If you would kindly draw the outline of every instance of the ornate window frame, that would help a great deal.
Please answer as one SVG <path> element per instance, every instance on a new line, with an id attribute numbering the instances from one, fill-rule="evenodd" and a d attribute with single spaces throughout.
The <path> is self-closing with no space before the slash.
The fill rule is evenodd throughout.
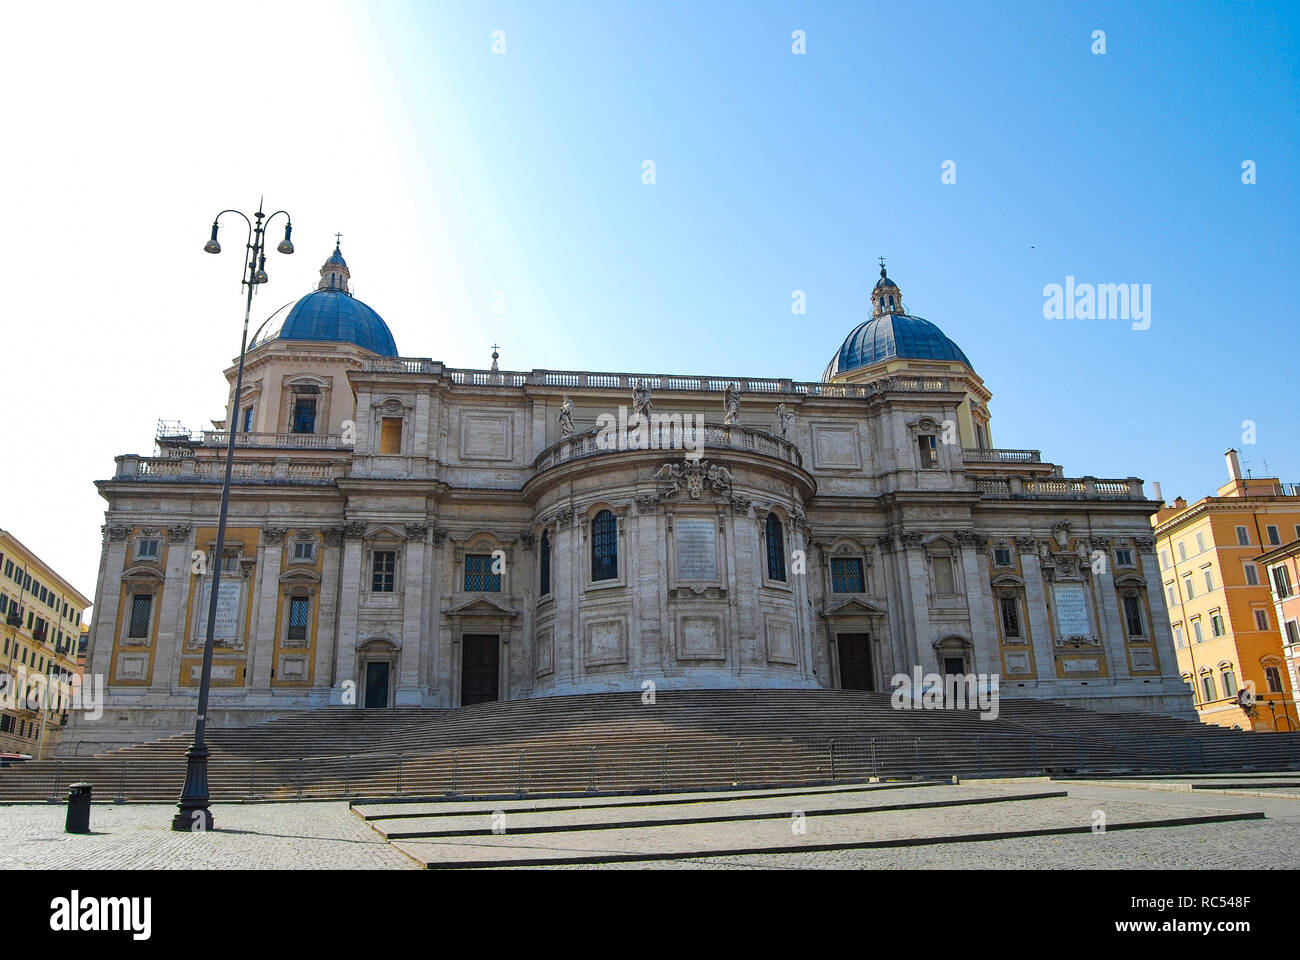
<path id="1" fill-rule="evenodd" d="M 824 580 L 823 594 L 829 600 L 835 597 L 868 597 L 873 595 L 873 577 L 874 555 L 872 549 L 860 540 L 853 537 L 843 536 L 821 547 L 820 551 Z M 856 559 L 860 561 L 862 569 L 862 591 L 834 591 L 833 560 Z"/>
<path id="2" fill-rule="evenodd" d="M 624 588 L 627 584 L 628 570 L 630 558 L 626 547 L 629 504 L 618 505 L 608 500 L 599 500 L 590 504 L 582 511 L 579 524 L 580 549 L 579 556 L 582 572 L 583 592 Z M 615 519 L 616 578 L 602 580 L 592 580 L 592 534 L 594 519 L 603 510 L 609 510 Z"/>

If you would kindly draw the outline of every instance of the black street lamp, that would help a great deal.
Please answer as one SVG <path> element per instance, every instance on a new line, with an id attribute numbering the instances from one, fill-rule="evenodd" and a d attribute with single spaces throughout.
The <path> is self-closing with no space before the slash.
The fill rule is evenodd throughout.
<path id="1" fill-rule="evenodd" d="M 204 246 L 205 253 L 218 254 L 222 251 L 217 238 L 220 217 L 227 213 L 239 214 L 249 226 L 246 248 L 245 278 L 240 282 L 247 287 L 246 305 L 236 384 L 227 425 L 228 439 L 217 536 L 213 559 L 204 648 L 194 740 L 186 755 L 187 765 L 185 783 L 172 824 L 173 831 L 206 831 L 212 828 L 213 820 L 210 808 L 207 762 L 209 753 L 204 740 L 214 645 L 214 631 L 219 592 L 233 463 L 235 441 L 252 299 L 257 286 L 267 282 L 264 231 L 272 219 L 282 213 L 287 217 L 284 238 L 276 248 L 282 254 L 293 254 L 291 215 L 282 210 L 267 216 L 263 215 L 261 201 L 252 221 L 239 210 L 222 210 L 214 220 L 210 239 Z"/>

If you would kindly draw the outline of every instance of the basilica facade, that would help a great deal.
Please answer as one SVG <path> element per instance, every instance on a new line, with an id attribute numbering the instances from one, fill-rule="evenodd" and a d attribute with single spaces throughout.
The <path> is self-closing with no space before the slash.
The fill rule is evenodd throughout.
<path id="1" fill-rule="evenodd" d="M 241 396 L 230 367 L 226 418 L 200 434 L 160 430 L 153 456 L 120 455 L 113 476 L 97 484 L 107 506 L 89 664 L 108 684 L 103 722 L 75 722 L 64 752 L 83 752 L 192 729 L 213 567 L 220 564 L 210 719 L 233 724 L 326 705 L 456 707 L 489 700 L 656 688 L 850 688 L 889 691 L 895 674 L 982 674 L 1000 678 L 1000 696 L 1053 698 L 1101 710 L 1191 714 L 1191 698 L 1174 656 L 1148 517 L 1157 509 L 1138 478 L 1069 478 L 1034 450 L 993 447 L 989 392 L 963 351 L 934 324 L 904 311 L 901 289 L 881 271 L 868 318 L 845 337 L 819 381 L 541 370 L 454 369 L 434 360 L 401 357 L 382 317 L 350 294 L 350 270 L 336 247 L 316 290 L 280 311 L 250 345 Z M 223 557 L 214 556 L 221 481 L 229 429 L 236 430 L 234 477 Z"/>

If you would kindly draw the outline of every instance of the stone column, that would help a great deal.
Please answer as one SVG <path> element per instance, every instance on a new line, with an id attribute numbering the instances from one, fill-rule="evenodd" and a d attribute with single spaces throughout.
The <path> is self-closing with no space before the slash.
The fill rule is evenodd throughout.
<path id="1" fill-rule="evenodd" d="M 107 689 L 112 673 L 112 661 L 116 627 L 121 601 L 121 576 L 129 545 L 129 527 L 121 524 L 109 524 L 106 529 L 107 539 L 103 548 L 103 585 L 101 604 L 95 607 L 92 630 L 94 635 L 91 672 L 103 676 Z"/>
<path id="2" fill-rule="evenodd" d="M 312 677 L 313 700 L 323 692 L 327 698 L 331 683 L 331 667 L 338 639 L 339 589 L 339 570 L 341 559 L 342 528 L 325 528 L 323 532 L 323 539 L 321 563 L 321 582 L 316 615 L 317 619 L 316 640 Z"/>
<path id="3" fill-rule="evenodd" d="M 911 641 L 909 645 L 907 667 L 919 664 L 925 672 L 938 672 L 938 666 L 934 649 L 930 615 L 928 587 L 929 580 L 925 551 L 920 547 L 921 533 L 907 532 L 900 535 L 902 567 L 906 572 L 905 582 L 909 601 L 906 606 L 912 624 Z"/>
<path id="4" fill-rule="evenodd" d="M 342 568 L 342 581 L 337 622 L 338 640 L 336 649 L 335 684 L 330 693 L 330 704 L 343 704 L 344 684 L 351 682 L 356 705 L 361 706 L 363 693 L 360 689 L 356 675 L 356 660 L 357 628 L 360 599 L 363 523 L 347 523 L 344 528 Z"/>
<path id="5" fill-rule="evenodd" d="M 406 524 L 405 530 L 407 538 L 404 567 L 402 632 L 394 700 L 394 706 L 420 706 L 421 694 L 419 654 L 421 645 L 424 575 L 428 530 L 426 524 Z"/>
<path id="6" fill-rule="evenodd" d="M 1021 554 L 1021 563 L 1025 584 L 1025 614 L 1031 628 L 1036 677 L 1040 684 L 1054 685 L 1056 677 L 1052 630 L 1047 607 L 1047 588 L 1043 579 L 1041 563 L 1033 537 L 1016 537 L 1016 545 Z"/>
<path id="7" fill-rule="evenodd" d="M 996 605 L 987 573 L 987 564 L 983 550 L 987 548 L 987 540 L 977 535 L 958 536 L 961 545 L 962 567 L 965 579 L 973 647 L 973 660 L 972 669 L 975 673 L 1000 674 L 1001 666 L 996 620 Z"/>
<path id="8" fill-rule="evenodd" d="M 152 686 L 163 692 L 183 693 L 179 688 L 175 665 L 185 641 L 188 589 L 190 581 L 192 532 L 190 525 L 174 525 L 167 528 L 167 558 L 164 584 L 159 601 L 161 605 L 158 635 L 155 639 Z"/>
<path id="9" fill-rule="evenodd" d="M 255 697 L 259 694 L 269 694 L 274 663 L 275 640 L 278 626 L 276 621 L 279 596 L 279 582 L 284 538 L 289 531 L 283 527 L 264 528 L 260 546 L 260 556 L 258 565 L 259 581 L 252 616 L 246 630 L 249 659 L 250 682 L 247 691 Z"/>

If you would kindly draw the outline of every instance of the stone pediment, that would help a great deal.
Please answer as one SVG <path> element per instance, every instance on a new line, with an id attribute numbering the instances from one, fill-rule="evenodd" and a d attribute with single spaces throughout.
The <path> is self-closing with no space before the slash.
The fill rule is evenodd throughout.
<path id="1" fill-rule="evenodd" d="M 279 580 L 282 584 L 293 584 L 297 583 L 304 584 L 310 583 L 315 584 L 321 583 L 321 579 L 320 575 L 310 569 L 302 568 L 298 569 L 290 568 L 281 573 Z"/>
<path id="2" fill-rule="evenodd" d="M 884 616 L 887 611 L 867 601 L 854 597 L 826 606 L 823 610 L 823 615 L 827 617 L 845 617 Z"/>
<path id="3" fill-rule="evenodd" d="M 444 615 L 451 617 L 516 617 L 518 612 L 486 597 L 477 597 L 443 610 Z"/>

